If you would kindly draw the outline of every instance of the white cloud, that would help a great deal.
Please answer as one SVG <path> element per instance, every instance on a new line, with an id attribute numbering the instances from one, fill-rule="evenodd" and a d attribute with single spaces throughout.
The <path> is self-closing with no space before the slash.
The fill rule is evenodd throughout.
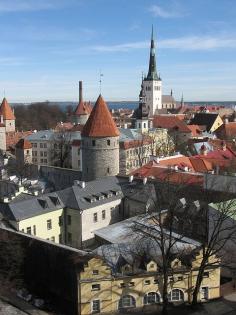
<path id="1" fill-rule="evenodd" d="M 66 5 L 66 1 L 62 0 L 0 0 L 0 12 L 5 12 L 26 11 L 34 11 L 43 10 L 54 9 L 58 8 L 62 5 Z"/>
<path id="2" fill-rule="evenodd" d="M 152 5 L 149 9 L 150 12 L 156 17 L 169 18 L 180 17 L 184 15 L 184 14 L 179 11 L 176 7 L 174 8 L 168 9 L 170 10 L 165 9 L 158 5 Z"/>
<path id="3" fill-rule="evenodd" d="M 168 49 L 189 50 L 204 50 L 202 51 L 210 50 L 228 48 L 236 48 L 236 36 L 226 37 L 196 36 L 190 36 L 186 37 L 182 37 L 174 38 L 159 40 L 157 43 L 157 47 L 160 47 L 162 49 Z M 139 42 L 135 42 L 119 44 L 111 45 L 99 45 L 91 47 L 92 50 L 98 52 L 127 52 L 132 50 L 147 49 L 151 43 L 148 41 L 141 41 Z"/>
<path id="4" fill-rule="evenodd" d="M 147 41 L 140 41 L 142 42 L 137 42 L 121 44 L 113 45 L 100 45 L 94 46 L 93 45 L 92 50 L 99 52 L 126 52 L 132 50 L 148 48 L 149 42 Z"/>

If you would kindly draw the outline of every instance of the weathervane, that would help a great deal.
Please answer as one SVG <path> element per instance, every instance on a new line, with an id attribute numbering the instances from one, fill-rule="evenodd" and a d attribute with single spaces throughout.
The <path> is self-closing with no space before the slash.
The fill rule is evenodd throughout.
<path id="1" fill-rule="evenodd" d="M 102 83 L 102 77 L 105 76 L 101 73 L 101 69 L 100 71 L 100 75 L 99 73 L 100 80 L 99 81 L 100 89 L 100 93 L 101 95 Z"/>

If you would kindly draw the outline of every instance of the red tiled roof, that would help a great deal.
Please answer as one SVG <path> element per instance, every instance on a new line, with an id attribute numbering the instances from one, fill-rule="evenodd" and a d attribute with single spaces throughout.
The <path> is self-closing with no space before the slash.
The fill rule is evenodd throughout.
<path id="1" fill-rule="evenodd" d="M 193 167 L 196 172 L 204 173 L 213 170 L 213 166 L 211 162 L 206 160 L 207 159 L 202 158 L 190 157 L 190 160 Z"/>
<path id="2" fill-rule="evenodd" d="M 196 125 L 188 125 L 188 127 L 191 131 L 193 137 L 199 137 L 197 136 L 201 135 L 203 127 L 202 129 L 202 126 Z"/>
<path id="3" fill-rule="evenodd" d="M 192 173 L 175 171 L 175 170 L 159 166 L 156 162 L 152 161 L 149 162 L 149 163 L 134 171 L 131 173 L 135 176 L 143 178 L 146 177 L 158 179 L 162 181 L 167 181 L 171 183 L 187 185 L 198 185 L 202 186 L 203 184 L 203 175 L 196 174 Z"/>
<path id="4" fill-rule="evenodd" d="M 83 115 L 89 115 L 91 113 L 92 109 L 91 103 L 86 102 L 85 103 L 82 99 L 77 106 L 74 112 L 74 114 L 78 116 Z"/>
<path id="5" fill-rule="evenodd" d="M 193 168 L 191 163 L 189 157 L 185 156 L 175 156 L 177 157 L 173 157 L 166 159 L 162 159 L 159 161 L 159 165 L 168 167 L 171 166 L 178 166 L 179 169 L 183 169 L 187 166 L 190 170 L 191 169 Z"/>
<path id="6" fill-rule="evenodd" d="M 153 126 L 156 128 L 164 128 L 181 132 L 187 133 L 191 133 L 191 131 L 188 127 L 186 123 L 177 116 L 169 114 L 170 115 L 155 115 L 153 121 Z"/>
<path id="7" fill-rule="evenodd" d="M 82 132 L 82 136 L 91 137 L 115 137 L 119 136 L 119 131 L 115 124 L 115 123 L 109 110 L 104 100 L 100 94 L 87 121 L 84 127 Z"/>
<path id="8" fill-rule="evenodd" d="M 32 147 L 31 143 L 26 139 L 20 139 L 16 144 L 16 148 L 23 149 L 31 149 Z"/>
<path id="9" fill-rule="evenodd" d="M 4 98 L 0 107 L 0 115 L 2 115 L 4 120 L 15 120 L 15 117 L 13 112 L 5 97 Z"/>
<path id="10" fill-rule="evenodd" d="M 229 122 L 225 124 L 220 126 L 217 130 L 217 134 L 219 134 L 224 137 L 235 137 L 236 135 L 236 122 Z"/>
<path id="11" fill-rule="evenodd" d="M 70 122 L 65 122 L 67 123 L 58 123 L 55 128 L 56 131 L 61 131 L 61 130 L 63 131 L 70 130 L 72 129 L 74 125 Z"/>
<path id="12" fill-rule="evenodd" d="M 24 138 L 33 133 L 32 131 L 27 131 L 23 132 L 7 132 L 6 135 L 6 143 L 7 151 L 10 147 L 14 147 L 18 141 L 22 138 Z"/>

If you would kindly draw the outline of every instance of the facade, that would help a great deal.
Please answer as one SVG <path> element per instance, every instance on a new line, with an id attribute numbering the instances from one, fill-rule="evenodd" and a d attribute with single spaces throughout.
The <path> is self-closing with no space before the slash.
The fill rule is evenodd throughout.
<path id="1" fill-rule="evenodd" d="M 171 109 L 175 109 L 177 106 L 176 101 L 173 96 L 172 94 L 172 90 L 170 95 L 162 95 L 162 108 Z"/>
<path id="2" fill-rule="evenodd" d="M 219 114 L 215 113 L 203 112 L 199 112 L 201 113 L 195 113 L 193 118 L 191 119 L 190 124 L 193 125 L 205 126 L 205 130 L 210 133 L 212 133 L 216 131 L 222 124 L 223 126 L 223 121 Z"/>
<path id="3" fill-rule="evenodd" d="M 106 176 L 113 176 L 119 174 L 119 131 L 116 126 L 109 110 L 101 95 L 100 94 L 86 123 L 81 134 L 82 136 L 82 146 L 81 150 L 82 158 L 82 167 L 83 179 L 87 181 Z"/>
<path id="4" fill-rule="evenodd" d="M 154 306 L 162 302 L 161 294 L 162 286 L 162 274 L 155 259 L 148 259 L 138 271 L 134 268 L 135 263 L 129 263 L 121 256 L 116 266 L 111 265 L 111 259 L 104 260 L 100 257 L 91 258 L 84 266 L 83 270 L 78 277 L 78 289 L 79 295 L 78 304 L 79 308 L 78 313 L 82 315 L 88 315 L 96 312 L 101 313 L 116 313 L 134 310 L 142 310 L 146 307 Z M 173 260 L 172 271 L 169 276 L 168 295 L 169 301 L 174 303 L 185 302 L 191 302 L 191 296 L 198 272 L 199 262 L 201 258 L 201 253 L 195 254 L 194 260 L 189 265 L 177 259 Z M 205 301 L 220 297 L 220 267 L 213 267 L 206 270 L 199 295 L 199 301 Z M 113 258 L 113 249 L 110 245 L 110 254 Z"/>

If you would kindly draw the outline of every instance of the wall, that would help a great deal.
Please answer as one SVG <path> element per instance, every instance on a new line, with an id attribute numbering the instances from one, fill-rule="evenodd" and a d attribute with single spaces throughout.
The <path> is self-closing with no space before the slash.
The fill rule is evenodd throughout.
<path id="1" fill-rule="evenodd" d="M 136 301 L 136 307 L 140 308 L 144 307 L 144 295 L 150 292 L 157 292 L 160 297 L 162 278 L 161 274 L 158 271 L 154 262 L 154 269 L 149 268 L 147 273 L 132 275 L 123 275 L 111 276 L 111 268 L 104 263 L 100 258 L 93 258 L 84 267 L 84 271 L 80 273 L 78 284 L 81 295 L 78 300 L 79 312 L 83 315 L 91 314 L 92 301 L 97 299 L 100 300 L 101 306 L 101 313 L 109 312 L 113 314 L 118 311 L 118 304 L 121 296 L 128 295 L 132 295 Z M 191 272 L 190 270 L 178 268 L 174 273 L 169 276 L 174 279 L 169 281 L 168 292 L 175 288 L 182 290 L 184 294 L 184 301 L 189 302 L 191 299 L 191 292 L 192 284 L 195 283 L 197 271 Z M 207 286 L 209 289 L 209 299 L 218 298 L 220 295 L 219 289 L 220 283 L 220 272 L 218 267 L 217 269 L 209 270 L 209 278 L 204 278 L 203 280 L 202 287 Z M 92 290 L 92 284 L 100 284 L 100 290 Z M 93 270 L 98 270 L 98 275 L 93 275 Z M 120 287 L 123 282 L 126 287 Z M 199 293 L 199 300 L 201 299 L 201 295 Z M 153 282 L 156 279 L 158 283 Z M 145 283 L 149 280 L 149 284 Z"/>
<path id="2" fill-rule="evenodd" d="M 15 130 L 15 120 L 4 120 L 4 123 L 6 128 L 6 132 L 14 132 Z"/>
<path id="3" fill-rule="evenodd" d="M 143 83 L 143 88 L 145 96 L 144 100 L 147 108 L 150 108 L 149 116 L 154 116 L 155 114 L 156 109 L 161 109 L 162 107 L 162 81 L 160 80 L 148 81 L 144 80 Z"/>
<path id="4" fill-rule="evenodd" d="M 5 151 L 6 151 L 6 131 L 5 127 L 0 127 L 0 150 Z"/>
<path id="5" fill-rule="evenodd" d="M 55 237 L 55 242 L 59 244 L 59 234 L 63 234 L 62 227 L 59 226 L 59 217 L 63 215 L 63 209 L 60 209 L 36 216 L 23 220 L 21 220 L 18 224 L 18 230 L 27 233 L 27 227 L 31 227 L 31 232 L 32 236 L 33 234 L 44 239 L 52 240 L 52 237 Z M 52 229 L 48 230 L 47 227 L 47 220 L 51 220 L 52 224 Z M 34 234 L 33 227 L 34 225 L 36 228 L 36 234 Z"/>
<path id="6" fill-rule="evenodd" d="M 82 141 L 82 154 L 83 176 L 83 180 L 88 181 L 107 176 L 116 176 L 119 172 L 119 137 L 115 137 L 95 138 L 84 137 Z M 110 141 L 110 145 L 108 145 L 107 141 Z M 93 142 L 95 144 L 93 147 Z"/>

